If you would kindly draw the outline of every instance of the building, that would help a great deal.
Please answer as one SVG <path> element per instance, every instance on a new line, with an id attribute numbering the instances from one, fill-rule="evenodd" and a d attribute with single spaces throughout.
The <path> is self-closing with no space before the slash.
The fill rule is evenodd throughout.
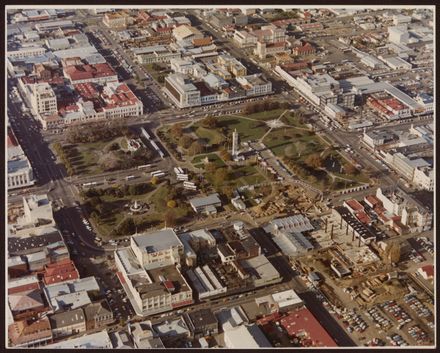
<path id="1" fill-rule="evenodd" d="M 184 247 L 173 231 L 167 229 L 162 231 L 149 233 L 139 236 L 132 237 L 130 247 L 115 251 L 115 260 L 118 270 L 117 275 L 128 295 L 134 309 L 138 315 L 145 316 L 170 310 L 193 303 L 192 291 L 184 278 L 178 270 Z"/>
<path id="2" fill-rule="evenodd" d="M 273 346 L 270 343 L 267 338 L 261 330 L 256 324 L 251 324 L 249 325 L 240 325 L 236 327 L 225 330 L 224 335 L 224 340 L 226 348 L 235 349 L 248 349 L 269 348 Z"/>
<path id="3" fill-rule="evenodd" d="M 137 48 L 133 48 L 132 51 L 135 56 L 137 60 L 140 64 L 163 63 L 169 63 L 172 59 L 181 59 L 181 53 L 172 50 L 169 46 L 161 45 L 156 45 L 152 46 Z"/>
<path id="4" fill-rule="evenodd" d="M 57 105 L 57 100 L 56 95 L 54 91 L 48 83 L 44 82 L 30 85 L 27 86 L 31 105 L 34 111 L 39 114 L 48 114 L 46 115 L 56 114 L 58 110 Z"/>
<path id="5" fill-rule="evenodd" d="M 113 313 L 106 299 L 101 301 L 97 302 L 88 305 L 83 308 L 86 320 L 86 330 L 93 330 L 103 328 L 114 321 Z"/>
<path id="6" fill-rule="evenodd" d="M 299 338 L 302 346 L 309 347 L 336 347 L 338 346 L 331 336 L 328 333 L 321 325 L 307 308 L 301 308 L 280 319 L 280 324 L 287 332 L 289 336 Z"/>
<path id="7" fill-rule="evenodd" d="M 51 341 L 53 337 L 50 322 L 48 317 L 44 317 L 36 320 L 24 320 L 16 321 L 8 326 L 8 339 L 9 343 L 8 346 L 28 348 L 34 348 L 40 347 Z"/>
<path id="8" fill-rule="evenodd" d="M 28 159 L 20 145 L 19 145 L 15 136 L 12 129 L 8 128 L 7 141 L 7 149 L 8 157 L 7 168 L 8 178 L 8 190 L 16 189 L 33 185 L 35 181 L 32 168 Z"/>
<path id="9" fill-rule="evenodd" d="M 396 26 L 392 27 L 388 27 L 388 32 L 389 36 L 388 38 L 389 42 L 400 45 L 401 44 L 407 44 L 409 41 L 410 36 L 408 31 L 406 28 L 399 26 Z"/>
<path id="10" fill-rule="evenodd" d="M 217 318 L 210 309 L 202 309 L 198 310 L 183 314 L 183 317 L 190 331 L 193 338 L 197 339 L 201 337 L 214 335 L 218 333 L 218 328 L 219 324 Z"/>
<path id="11" fill-rule="evenodd" d="M 302 307 L 304 304 L 302 300 L 298 296 L 294 290 L 287 290 L 285 291 L 260 297 L 255 299 L 255 303 L 256 303 L 258 307 L 264 306 L 267 312 L 271 314 L 278 312 L 286 312 L 296 308 Z"/>
<path id="12" fill-rule="evenodd" d="M 169 74 L 165 79 L 165 84 L 164 91 L 168 96 L 179 108 L 183 108 L 188 107 L 197 106 L 201 105 L 201 96 L 200 92 L 194 84 L 190 81 L 188 77 L 183 74 L 179 73 Z"/>
<path id="13" fill-rule="evenodd" d="M 63 68 L 63 73 L 65 77 L 69 80 L 71 84 L 87 83 L 88 82 L 104 85 L 108 82 L 118 82 L 118 75 L 109 64 L 105 63 L 100 63 L 91 65 L 86 64 L 67 66 Z"/>
<path id="14" fill-rule="evenodd" d="M 17 50 L 15 50 L 7 51 L 7 58 L 13 60 L 21 60 L 25 59 L 29 57 L 35 57 L 44 55 L 46 53 L 46 49 L 44 47 L 38 46 L 31 46 L 27 47 L 23 47 Z"/>
<path id="15" fill-rule="evenodd" d="M 275 219 L 269 222 L 268 226 L 264 228 L 267 232 L 275 233 L 279 231 L 290 232 L 295 232 L 299 233 L 313 230 L 314 228 L 310 222 L 308 218 L 302 215 L 296 215 L 287 217 Z"/>
<path id="16" fill-rule="evenodd" d="M 402 217 L 401 218 L 401 223 L 409 228 L 410 232 L 419 232 L 429 230 L 432 228 L 433 214 L 424 208 L 419 202 L 412 198 L 402 190 L 398 188 L 394 191 L 385 193 L 381 188 L 378 188 L 376 192 L 376 197 L 382 202 L 383 206 L 388 213 Z"/>
<path id="17" fill-rule="evenodd" d="M 194 289 L 198 294 L 199 299 L 206 298 L 226 293 L 227 287 L 223 285 L 220 281 L 216 276 L 208 265 L 203 266 L 188 270 L 186 273 Z"/>
<path id="18" fill-rule="evenodd" d="M 75 266 L 74 262 L 70 259 L 66 259 L 58 262 L 52 263 L 45 266 L 43 277 L 43 283 L 46 285 L 58 283 L 63 282 L 69 280 L 75 280 L 80 278 L 79 273 Z"/>
<path id="19" fill-rule="evenodd" d="M 119 13 L 106 12 L 103 17 L 103 21 L 102 19 L 103 24 L 110 28 L 115 29 L 119 29 L 126 28 L 126 27 L 128 23 L 128 18 L 125 14 Z"/>
<path id="20" fill-rule="evenodd" d="M 136 256 L 139 263 L 147 270 L 165 266 L 180 264 L 180 260 L 183 253 L 183 244 L 172 229 L 164 229 L 164 230 L 137 235 L 131 237 L 131 249 Z"/>
<path id="21" fill-rule="evenodd" d="M 104 330 L 99 332 L 90 334 L 67 340 L 60 341 L 46 346 L 45 348 L 52 349 L 114 349 L 108 333 L 106 330 Z"/>
<path id="22" fill-rule="evenodd" d="M 72 335 L 87 331 L 86 330 L 86 322 L 84 313 L 82 308 L 76 309 L 51 315 L 49 318 L 52 330 L 53 336 L 55 338 L 63 337 Z"/>
<path id="23" fill-rule="evenodd" d="M 217 207 L 221 207 L 222 205 L 221 201 L 218 194 L 216 193 L 210 195 L 201 197 L 193 198 L 189 200 L 191 206 L 196 213 L 211 214 L 213 214 L 217 213 Z"/>
<path id="24" fill-rule="evenodd" d="M 196 28 L 188 25 L 183 25 L 176 27 L 172 30 L 172 34 L 176 41 L 188 40 L 190 41 L 194 39 L 201 39 L 205 36 Z"/>
<path id="25" fill-rule="evenodd" d="M 310 43 L 306 42 L 304 42 L 299 46 L 295 46 L 292 51 L 292 53 L 296 56 L 304 56 L 313 55 L 316 53 L 316 49 Z"/>
<path id="26" fill-rule="evenodd" d="M 272 82 L 268 80 L 264 80 L 260 74 L 236 77 L 236 80 L 246 92 L 246 96 L 255 96 L 264 95 L 272 93 Z"/>
<path id="27" fill-rule="evenodd" d="M 281 282 L 282 278 L 280 274 L 264 255 L 260 255 L 255 257 L 239 261 L 239 266 L 235 261 L 232 266 L 237 269 L 239 275 L 242 279 L 249 278 L 253 285 L 253 286 L 258 287 Z"/>
<path id="28" fill-rule="evenodd" d="M 160 349 L 165 347 L 160 337 L 157 336 L 153 331 L 151 325 L 144 322 L 139 323 L 137 322 L 131 326 L 131 336 L 133 339 L 134 347 L 138 349 L 148 349 L 155 348 Z"/>
<path id="29" fill-rule="evenodd" d="M 24 213 L 23 217 L 18 219 L 16 229 L 21 227 L 25 228 L 29 226 L 35 227 L 42 226 L 54 226 L 55 222 L 53 218 L 53 213 L 51 201 L 48 199 L 47 195 L 32 195 L 27 197 L 23 197 L 23 207 Z"/>
<path id="30" fill-rule="evenodd" d="M 417 273 L 421 275 L 424 280 L 433 280 L 435 274 L 434 271 L 434 266 L 432 265 L 427 265 L 420 267 L 417 271 Z"/>
<path id="31" fill-rule="evenodd" d="M 100 291 L 99 285 L 94 277 L 86 277 L 81 279 L 66 281 L 61 283 L 46 285 L 43 289 L 43 291 L 49 304 L 54 312 L 64 311 L 62 310 L 80 308 L 91 303 L 91 301 L 88 293 L 96 293 Z"/>

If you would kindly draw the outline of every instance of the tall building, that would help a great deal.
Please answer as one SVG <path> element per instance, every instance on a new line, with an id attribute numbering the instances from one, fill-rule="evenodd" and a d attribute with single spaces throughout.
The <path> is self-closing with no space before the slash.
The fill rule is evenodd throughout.
<path id="1" fill-rule="evenodd" d="M 238 134 L 236 130 L 237 129 L 235 129 L 232 136 L 232 157 L 235 157 L 238 153 Z"/>
<path id="2" fill-rule="evenodd" d="M 44 82 L 45 83 L 41 83 L 35 84 L 30 87 L 31 93 L 30 98 L 31 104 L 36 113 L 41 114 L 56 114 L 58 110 L 57 107 L 57 103 L 56 94 L 48 83 Z"/>

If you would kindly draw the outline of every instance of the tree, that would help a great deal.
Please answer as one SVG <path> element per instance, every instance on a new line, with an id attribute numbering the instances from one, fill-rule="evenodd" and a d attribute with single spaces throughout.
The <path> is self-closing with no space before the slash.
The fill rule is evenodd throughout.
<path id="1" fill-rule="evenodd" d="M 117 228 L 117 234 L 124 235 L 129 235 L 133 234 L 136 230 L 136 226 L 134 221 L 133 218 L 129 217 L 129 218 L 124 219 L 119 225 Z"/>
<path id="2" fill-rule="evenodd" d="M 201 121 L 201 125 L 206 128 L 213 129 L 217 127 L 217 120 L 216 118 L 212 116 L 208 116 Z"/>
<path id="3" fill-rule="evenodd" d="M 96 208 L 100 203 L 101 205 L 102 201 L 99 196 L 93 196 L 95 197 L 91 197 L 89 201 L 91 206 L 94 208 Z"/>
<path id="4" fill-rule="evenodd" d="M 296 151 L 297 152 L 294 145 L 292 144 L 291 144 L 284 149 L 284 153 L 285 157 L 289 159 L 293 159 L 296 155 Z"/>
<path id="5" fill-rule="evenodd" d="M 323 163 L 323 161 L 320 155 L 316 153 L 308 156 L 305 160 L 305 164 L 310 167 L 316 169 L 322 167 Z"/>
<path id="6" fill-rule="evenodd" d="M 203 149 L 203 146 L 198 141 L 194 141 L 191 145 L 188 150 L 189 154 L 194 156 L 195 155 L 202 153 Z"/>
<path id="7" fill-rule="evenodd" d="M 156 176 L 153 176 L 151 180 L 151 184 L 153 185 L 157 185 L 159 180 Z"/>
<path id="8" fill-rule="evenodd" d="M 230 180 L 231 175 L 230 174 L 227 168 L 218 168 L 214 176 L 214 177 L 213 181 L 216 187 L 223 185 L 224 182 Z"/>
<path id="9" fill-rule="evenodd" d="M 350 163 L 348 163 L 344 165 L 344 169 L 346 174 L 348 174 L 353 175 L 358 173 L 359 171 L 355 166 Z"/>
<path id="10" fill-rule="evenodd" d="M 388 243 L 385 249 L 384 256 L 385 261 L 388 263 L 398 263 L 400 260 L 401 253 L 401 249 L 400 245 L 397 241 L 393 241 L 389 243 Z"/>
<path id="11" fill-rule="evenodd" d="M 179 124 L 175 124 L 171 127 L 170 132 L 176 140 L 177 140 L 182 137 L 183 133 L 183 129 L 181 125 Z"/>
<path id="12" fill-rule="evenodd" d="M 112 143 L 108 148 L 108 151 L 115 151 L 120 149 L 120 147 L 118 143 L 116 142 Z"/>
<path id="13" fill-rule="evenodd" d="M 157 81 L 160 83 L 164 83 L 165 81 L 165 75 L 159 75 Z"/>
<path id="14" fill-rule="evenodd" d="M 164 218 L 165 226 L 168 227 L 174 227 L 176 224 L 177 223 L 177 219 L 174 211 L 173 210 L 169 210 L 164 214 Z"/>
<path id="15" fill-rule="evenodd" d="M 222 149 L 219 153 L 220 157 L 225 161 L 231 161 L 232 157 L 230 153 L 225 149 Z"/>
<path id="16" fill-rule="evenodd" d="M 193 140 L 190 136 L 186 135 L 183 135 L 179 140 L 179 145 L 184 148 L 187 149 L 190 147 L 193 141 Z"/>
<path id="17" fill-rule="evenodd" d="M 175 208 L 177 204 L 175 200 L 169 200 L 167 203 L 167 207 L 171 208 Z"/>

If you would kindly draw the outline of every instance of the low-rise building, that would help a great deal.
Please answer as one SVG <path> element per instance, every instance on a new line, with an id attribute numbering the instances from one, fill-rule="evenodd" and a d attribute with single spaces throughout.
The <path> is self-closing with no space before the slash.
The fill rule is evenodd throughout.
<path id="1" fill-rule="evenodd" d="M 183 245 L 172 230 L 164 230 L 160 232 L 147 233 L 143 235 L 132 237 L 131 242 L 131 247 L 115 251 L 115 259 L 118 270 L 117 274 L 137 314 L 144 316 L 170 310 L 182 306 L 188 305 L 193 302 L 191 289 L 177 268 L 176 263 L 180 268 L 180 263 L 183 252 Z"/>
<path id="2" fill-rule="evenodd" d="M 280 274 L 264 255 L 260 255 L 255 257 L 239 261 L 239 265 L 244 273 L 244 276 L 249 278 L 254 286 L 258 287 L 281 282 L 282 278 Z M 240 275 L 241 271 L 238 271 L 240 278 L 243 275 Z"/>
<path id="3" fill-rule="evenodd" d="M 106 327 L 106 326 L 114 321 L 113 313 L 106 299 L 101 301 L 93 303 L 88 305 L 83 308 L 86 320 L 86 330 L 93 330 Z"/>
<path id="4" fill-rule="evenodd" d="M 17 321 L 8 326 L 8 340 L 11 346 L 19 348 L 19 347 L 23 347 L 35 348 L 40 347 L 45 344 L 51 341 L 53 337 L 50 322 L 48 317 L 44 317 L 36 320 L 23 320 Z"/>
<path id="5" fill-rule="evenodd" d="M 58 283 L 63 282 L 69 280 L 75 280 L 80 278 L 79 273 L 73 261 L 69 259 L 65 259 L 58 262 L 52 263 L 45 266 L 43 277 L 43 283 L 46 285 Z"/>
<path id="6" fill-rule="evenodd" d="M 11 190 L 19 188 L 26 187 L 33 185 L 35 181 L 32 168 L 30 163 L 22 148 L 18 143 L 12 129 L 8 128 L 7 143 L 8 160 L 7 164 L 8 182 L 8 190 Z"/>
<path id="7" fill-rule="evenodd" d="M 222 203 L 217 193 L 206 196 L 198 197 L 190 199 L 189 202 L 191 206 L 196 213 L 213 214 L 217 213 L 217 207 L 221 207 Z"/>
<path id="8" fill-rule="evenodd" d="M 99 332 L 90 334 L 67 340 L 60 341 L 46 346 L 46 348 L 51 349 L 110 349 L 114 349 L 108 333 L 106 330 L 104 330 Z"/>
<path id="9" fill-rule="evenodd" d="M 152 46 L 131 49 L 136 57 L 137 61 L 141 64 L 162 63 L 169 63 L 172 59 L 181 59 L 181 53 L 174 51 L 169 47 L 164 45 L 156 45 Z"/>
<path id="10" fill-rule="evenodd" d="M 190 331 L 193 338 L 197 339 L 204 336 L 210 336 L 214 335 L 218 333 L 218 321 L 216 317 L 210 309 L 202 309 L 198 310 L 183 314 L 183 317 Z"/>
<path id="11" fill-rule="evenodd" d="M 51 315 L 49 318 L 52 330 L 53 336 L 55 338 L 63 337 L 72 335 L 87 331 L 86 330 L 86 322 L 84 313 L 82 308 L 76 309 Z"/>
<path id="12" fill-rule="evenodd" d="M 256 303 L 258 307 L 264 306 L 267 312 L 271 314 L 278 312 L 286 312 L 296 308 L 302 307 L 304 304 L 302 300 L 298 296 L 294 290 L 287 290 L 285 291 L 260 297 L 255 299 L 255 303 Z"/>
<path id="13" fill-rule="evenodd" d="M 251 324 L 249 325 L 242 325 L 232 328 L 230 328 L 224 332 L 224 339 L 226 347 L 232 349 L 249 349 L 268 348 L 273 346 L 270 343 L 267 338 L 261 330 L 256 324 Z"/>

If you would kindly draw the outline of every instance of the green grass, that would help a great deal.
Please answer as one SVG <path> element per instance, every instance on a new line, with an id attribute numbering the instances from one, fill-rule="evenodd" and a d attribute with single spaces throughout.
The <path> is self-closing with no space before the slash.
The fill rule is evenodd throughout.
<path id="1" fill-rule="evenodd" d="M 239 134 L 239 137 L 241 141 L 257 140 L 263 136 L 269 129 L 265 123 L 263 122 L 254 121 L 243 118 L 237 117 L 228 117 L 220 118 L 219 123 L 220 127 L 226 127 L 228 135 L 232 135 L 233 131 L 236 129 Z"/>
<path id="2" fill-rule="evenodd" d="M 198 126 L 195 130 L 196 135 L 200 138 L 207 140 L 208 144 L 211 145 L 217 145 L 222 143 L 225 139 L 223 135 L 218 131 L 214 129 L 208 129 L 201 126 Z"/>
<path id="3" fill-rule="evenodd" d="M 253 185 L 261 183 L 265 181 L 265 178 L 259 171 L 256 167 L 248 165 L 249 166 L 242 166 L 235 168 L 233 172 L 234 176 L 230 183 L 233 187 L 238 187 L 246 185 Z"/>
<path id="4" fill-rule="evenodd" d="M 216 166 L 221 167 L 225 166 L 226 165 L 225 163 L 217 154 L 213 153 L 208 153 L 210 154 L 202 154 L 198 155 L 193 158 L 192 162 L 196 167 L 203 168 L 203 164 L 204 165 L 202 161 L 205 157 L 208 157 L 209 161 L 215 164 Z"/>
<path id="5" fill-rule="evenodd" d="M 308 155 L 321 152 L 324 150 L 325 146 L 317 135 L 310 135 L 308 131 L 301 130 L 293 128 L 281 128 L 272 131 L 266 136 L 263 142 L 267 147 L 271 149 L 274 154 L 279 157 L 283 157 L 286 147 L 293 145 L 294 151 L 301 154 L 301 160 L 305 159 Z"/>
<path id="6" fill-rule="evenodd" d="M 282 122 L 293 127 L 306 128 L 305 124 L 301 123 L 299 119 L 295 114 L 296 113 L 288 112 L 290 113 L 286 113 L 281 119 Z"/>
<path id="7" fill-rule="evenodd" d="M 284 109 L 276 109 L 274 110 L 266 111 L 250 114 L 246 115 L 246 117 L 253 119 L 267 121 L 271 120 L 276 119 L 284 112 Z"/>

